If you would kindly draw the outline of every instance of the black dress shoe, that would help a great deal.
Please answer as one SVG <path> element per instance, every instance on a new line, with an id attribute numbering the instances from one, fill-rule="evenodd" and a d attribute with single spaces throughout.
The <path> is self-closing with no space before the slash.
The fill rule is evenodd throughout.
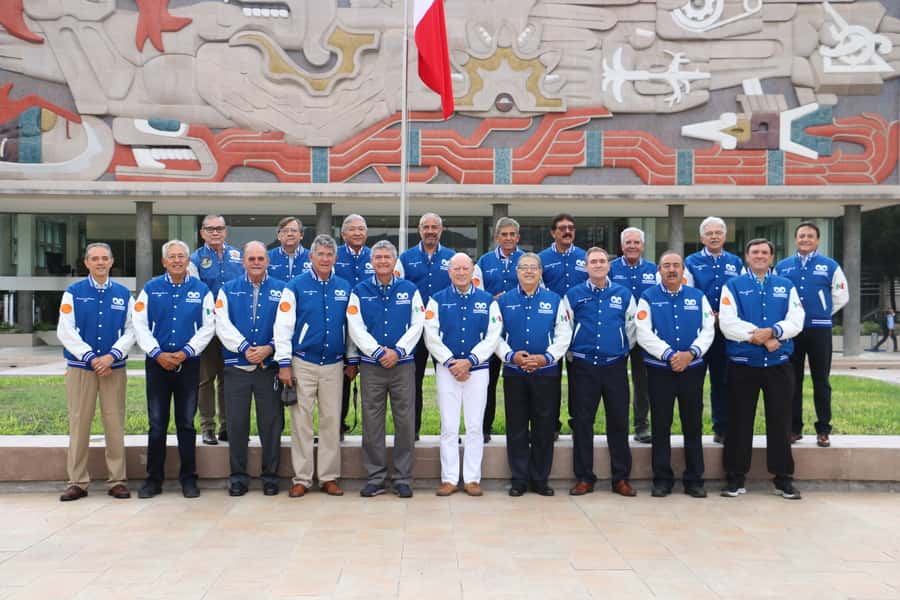
<path id="1" fill-rule="evenodd" d="M 684 493 L 694 498 L 707 498 L 707 492 L 702 485 L 691 485 L 684 488 Z"/>
<path id="2" fill-rule="evenodd" d="M 671 494 L 671 489 L 666 487 L 660 486 L 653 486 L 651 493 L 651 497 L 659 497 L 657 498 L 665 497 Z"/>
<path id="3" fill-rule="evenodd" d="M 207 430 L 202 432 L 202 443 L 209 445 L 217 445 L 218 441 L 213 431 Z"/>
<path id="4" fill-rule="evenodd" d="M 160 483 L 149 480 L 146 480 L 139 489 L 138 494 L 138 498 L 145 499 L 151 498 L 162 493 L 162 487 Z"/>
<path id="5" fill-rule="evenodd" d="M 554 496 L 555 492 L 553 488 L 549 486 L 545 483 L 531 483 L 531 490 L 539 495 L 547 497 Z"/>
<path id="6" fill-rule="evenodd" d="M 188 498 L 196 498 L 200 496 L 200 492 L 195 480 L 187 480 L 182 483 L 182 489 L 183 497 Z"/>
<path id="7" fill-rule="evenodd" d="M 526 492 L 526 486 L 518 484 L 511 486 L 507 494 L 512 497 L 519 497 L 523 496 Z"/>
<path id="8" fill-rule="evenodd" d="M 240 482 L 232 482 L 230 485 L 228 490 L 229 496 L 236 497 L 245 495 L 248 491 L 248 487 L 244 484 Z"/>
<path id="9" fill-rule="evenodd" d="M 222 442 L 228 442 L 228 435 L 226 430 L 224 430 L 219 432 L 218 436 L 218 440 Z"/>
<path id="10" fill-rule="evenodd" d="M 491 439 L 491 434 L 488 433 L 483 435 L 483 443 L 486 444 L 490 443 L 492 438 Z"/>
<path id="11" fill-rule="evenodd" d="M 724 444 L 725 437 L 724 433 L 715 432 L 713 438 L 713 442 L 719 444 Z"/>
<path id="12" fill-rule="evenodd" d="M 263 485 L 263 491 L 264 495 L 269 496 L 273 496 L 279 494 L 279 487 L 277 483 L 271 482 L 265 482 Z"/>

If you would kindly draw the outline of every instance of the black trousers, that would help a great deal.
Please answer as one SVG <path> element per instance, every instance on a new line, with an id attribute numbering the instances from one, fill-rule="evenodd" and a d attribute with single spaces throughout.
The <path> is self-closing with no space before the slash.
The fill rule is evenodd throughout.
<path id="1" fill-rule="evenodd" d="M 421 428 L 421 419 L 423 407 L 423 381 L 428 359 L 430 355 L 424 341 L 424 335 L 419 341 L 416 347 L 415 354 L 415 379 L 414 383 L 415 391 L 415 434 L 417 438 Z M 433 359 L 432 364 L 436 364 Z"/>
<path id="2" fill-rule="evenodd" d="M 893 348 L 894 352 L 898 352 L 898 347 L 897 338 L 896 334 L 893 329 L 890 330 L 884 329 L 882 338 L 872 349 L 878 349 L 889 337 L 893 343 Z"/>
<path id="3" fill-rule="evenodd" d="M 282 431 L 284 427 L 284 412 L 280 397 L 280 387 L 277 383 L 277 367 L 258 369 L 248 372 L 233 366 L 226 366 L 225 371 L 226 406 L 230 417 L 227 423 L 228 431 L 230 470 L 230 482 L 248 485 L 250 478 L 247 467 L 248 457 L 248 441 L 250 429 L 250 419 L 251 399 L 255 400 L 257 425 L 262 451 L 261 478 L 266 483 L 278 483 L 278 471 L 280 460 L 280 444 Z"/>
<path id="4" fill-rule="evenodd" d="M 495 355 L 492 355 L 489 363 L 489 381 L 487 391 L 487 397 L 483 421 L 483 428 L 482 430 L 485 435 L 491 434 L 496 412 L 496 391 L 502 368 L 502 360 Z"/>
<path id="5" fill-rule="evenodd" d="M 554 416 L 554 429 L 556 433 L 560 432 L 562 427 L 561 416 L 561 397 L 562 399 L 561 387 L 563 368 L 564 364 L 567 377 L 567 403 L 570 423 L 574 416 L 572 407 L 575 390 L 575 382 L 572 373 L 572 360 L 564 359 L 558 363 L 559 375 L 559 382 L 557 391 L 555 395 Z"/>
<path id="6" fill-rule="evenodd" d="M 554 412 L 555 398 L 559 393 L 558 375 L 549 376 L 517 374 L 503 376 L 504 399 L 506 414 L 508 460 L 511 472 L 511 480 L 514 485 L 526 485 L 530 482 L 546 484 L 552 467 L 554 447 Z"/>
<path id="7" fill-rule="evenodd" d="M 802 409 L 804 366 L 807 356 L 813 382 L 814 402 L 817 418 L 815 429 L 817 433 L 831 434 L 831 398 L 832 392 L 829 380 L 832 360 L 832 330 L 828 327 L 817 328 L 805 328 L 794 340 L 794 351 L 790 358 L 794 371 L 795 387 L 792 398 L 792 419 L 791 428 L 794 433 L 802 433 L 803 428 Z"/>
<path id="8" fill-rule="evenodd" d="M 671 464 L 671 427 L 674 415 L 674 407 L 677 400 L 684 441 L 684 450 L 686 467 L 682 479 L 685 487 L 692 485 L 703 485 L 704 463 L 702 443 L 702 396 L 705 371 L 701 365 L 678 373 L 668 369 L 653 367 L 647 368 L 650 403 L 652 418 L 652 465 L 654 486 L 660 486 L 671 490 L 674 482 L 674 474 Z"/>
<path id="9" fill-rule="evenodd" d="M 599 405 L 602 397 L 606 418 L 606 434 L 611 463 L 612 484 L 629 479 L 632 462 L 632 458 L 628 441 L 628 387 L 626 361 L 624 359 L 605 366 L 596 366 L 577 360 L 572 362 L 569 378 L 575 385 L 575 392 L 569 408 L 571 416 L 570 423 L 573 434 L 573 461 L 574 473 L 577 480 L 593 484 L 597 478 L 593 471 L 593 427 Z"/>
<path id="10" fill-rule="evenodd" d="M 648 370 L 644 362 L 643 349 L 636 345 L 629 353 L 629 358 L 631 369 L 631 386 L 633 415 L 632 419 L 635 432 L 647 430 L 649 426 L 648 416 L 650 411 L 650 403 L 647 380 L 647 374 Z"/>
<path id="11" fill-rule="evenodd" d="M 165 480 L 165 464 L 167 449 L 167 434 L 172 406 L 174 413 L 180 462 L 179 479 L 182 483 L 196 479 L 196 430 L 194 422 L 197 411 L 200 360 L 185 360 L 176 371 L 166 371 L 154 360 L 148 357 L 145 361 L 146 379 L 146 392 L 149 424 L 147 462 L 147 479 L 160 483 Z"/>
<path id="12" fill-rule="evenodd" d="M 345 374 L 343 377 L 341 413 L 341 424 L 342 430 L 345 429 L 349 432 L 349 425 L 347 425 L 347 417 L 349 413 L 350 401 L 350 397 L 353 379 L 349 379 Z"/>
<path id="13" fill-rule="evenodd" d="M 714 340 L 704 358 L 709 373 L 710 385 L 710 397 L 712 426 L 715 433 L 723 433 L 727 431 L 729 414 L 727 409 L 730 404 L 728 396 L 729 385 L 728 381 L 729 363 L 726 356 L 725 339 L 717 325 Z"/>
<path id="14" fill-rule="evenodd" d="M 791 481 L 794 473 L 794 463 L 790 444 L 791 400 L 794 384 L 794 373 L 790 362 L 770 367 L 755 367 L 729 363 L 729 423 L 724 446 L 724 467 L 729 483 L 742 486 L 751 463 L 754 421 L 759 394 L 762 390 L 765 406 L 767 470 L 774 475 L 776 484 Z"/>

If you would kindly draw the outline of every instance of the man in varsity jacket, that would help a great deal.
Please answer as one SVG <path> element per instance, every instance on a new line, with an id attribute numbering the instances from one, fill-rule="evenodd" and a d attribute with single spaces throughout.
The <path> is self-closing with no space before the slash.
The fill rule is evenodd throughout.
<path id="1" fill-rule="evenodd" d="M 310 269 L 311 264 L 308 251 L 301 244 L 303 237 L 303 225 L 301 219 L 291 216 L 281 218 L 277 225 L 276 235 L 279 245 L 268 252 L 269 259 L 268 274 L 272 277 L 287 283 L 295 277 Z"/>
<path id="2" fill-rule="evenodd" d="M 437 496 L 448 496 L 458 491 L 460 471 L 458 441 L 461 408 L 465 425 L 463 474 L 464 490 L 469 496 L 482 496 L 480 482 L 484 440 L 482 429 L 488 379 L 488 362 L 496 347 L 502 329 L 499 310 L 490 293 L 475 287 L 472 283 L 474 264 L 468 255 L 458 252 L 450 260 L 450 276 L 452 285 L 434 294 L 427 304 L 425 326 L 425 337 L 428 350 L 438 363 L 436 369 L 438 405 L 441 417 L 441 484 L 437 491 Z"/>
<path id="3" fill-rule="evenodd" d="M 412 472 L 414 464 L 415 412 L 414 376 L 415 372 L 414 353 L 422 333 L 425 311 L 418 289 L 412 282 L 395 277 L 393 273 L 398 251 L 387 239 L 374 244 L 370 258 L 376 274 L 356 284 L 347 308 L 348 332 L 359 353 L 359 371 L 362 384 L 362 450 L 368 481 L 360 493 L 362 497 L 373 497 L 384 492 L 387 473 L 385 430 L 387 399 L 389 394 L 395 433 L 393 455 L 394 468 L 393 491 L 401 498 L 412 497 Z"/>
<path id="4" fill-rule="evenodd" d="M 800 494 L 793 486 L 794 463 L 790 445 L 791 402 L 795 376 L 789 359 L 793 350 L 793 338 L 802 330 L 805 314 L 796 289 L 790 280 L 770 273 L 774 252 L 774 245 L 766 239 L 754 239 L 747 242 L 745 256 L 748 272 L 727 282 L 721 294 L 719 321 L 722 332 L 727 340 L 726 350 L 729 361 L 728 384 L 728 403 L 729 419 L 724 451 L 724 466 L 728 482 L 721 496 L 735 497 L 746 492 L 745 478 L 751 464 L 754 419 L 760 390 L 762 390 L 765 404 L 767 469 L 774 475 L 775 493 L 787 499 L 800 499 Z"/>
<path id="5" fill-rule="evenodd" d="M 487 291 L 497 300 L 507 291 L 517 287 L 516 265 L 523 251 L 518 248 L 520 237 L 518 221 L 508 217 L 501 217 L 496 223 L 494 229 L 495 249 L 482 255 L 477 262 L 472 282 Z M 502 362 L 497 356 L 492 356 L 489 365 L 489 380 L 483 428 L 485 444 L 490 441 L 496 409 L 496 389 L 500 374 Z"/>
<path id="6" fill-rule="evenodd" d="M 162 246 L 162 260 L 166 273 L 148 281 L 134 305 L 133 320 L 137 342 L 146 355 L 145 360 L 149 424 L 147 462 L 147 478 L 139 491 L 139 498 L 150 498 L 161 493 L 165 475 L 166 439 L 172 403 L 174 411 L 180 460 L 179 478 L 185 498 L 199 497 L 195 456 L 196 434 L 194 419 L 196 415 L 201 354 L 215 333 L 214 302 L 212 294 L 204 283 L 188 273 L 190 248 L 181 240 L 170 240 Z"/>
<path id="7" fill-rule="evenodd" d="M 341 388 L 343 377 L 355 374 L 356 366 L 344 366 L 346 349 L 346 313 L 351 290 L 348 282 L 332 273 L 337 245 L 331 236 L 322 234 L 315 237 L 310 250 L 312 269 L 293 279 L 284 289 L 278 314 L 275 321 L 275 358 L 279 365 L 279 379 L 283 385 L 296 388 L 298 401 L 291 408 L 292 463 L 294 470 L 293 484 L 288 495 L 293 498 L 303 497 L 312 484 L 316 468 L 321 489 L 330 496 L 342 496 L 343 492 L 338 483 L 341 472 L 340 422 Z M 313 407 L 318 405 L 318 456 L 314 463 Z"/>
<path id="8" fill-rule="evenodd" d="M 89 272 L 88 277 L 68 287 L 61 299 L 57 335 L 64 348 L 67 367 L 65 380 L 69 419 L 69 446 L 67 458 L 68 487 L 60 497 L 60 501 L 74 501 L 86 496 L 91 477 L 87 467 L 90 431 L 99 395 L 100 408 L 104 429 L 108 495 L 118 499 L 130 498 L 130 492 L 127 487 L 124 435 L 127 354 L 134 342 L 134 332 L 131 320 L 131 311 L 134 303 L 128 288 L 110 279 L 109 272 L 114 263 L 111 247 L 104 243 L 91 243 L 85 248 L 84 263 Z"/>
<path id="9" fill-rule="evenodd" d="M 638 303 L 636 319 L 637 341 L 645 354 L 652 419 L 652 443 L 653 497 L 665 497 L 671 493 L 674 483 L 674 475 L 671 465 L 671 428 L 676 398 L 682 427 L 686 468 L 682 478 L 685 494 L 698 498 L 707 497 L 703 480 L 704 468 L 702 441 L 702 395 L 705 372 L 703 358 L 715 335 L 714 317 L 707 299 L 701 291 L 683 284 L 684 270 L 681 254 L 666 251 L 660 258 L 659 271 L 662 282 L 645 291 Z"/>
<path id="10" fill-rule="evenodd" d="M 565 297 L 573 316 L 573 335 L 570 350 L 573 356 L 570 383 L 575 389 L 570 409 L 573 440 L 573 464 L 576 483 L 570 490 L 570 495 L 582 495 L 593 492 L 597 477 L 593 471 L 593 427 L 601 397 L 606 411 L 607 440 L 610 454 L 613 492 L 625 496 L 635 496 L 636 492 L 629 483 L 632 459 L 628 441 L 628 388 L 626 359 L 634 344 L 636 304 L 629 289 L 612 282 L 608 277 L 609 261 L 607 251 L 595 246 L 586 252 L 589 280 L 570 289 Z"/>
<path id="11" fill-rule="evenodd" d="M 229 459 L 230 463 L 229 496 L 241 496 L 247 493 L 250 480 L 247 467 L 248 440 L 250 432 L 251 397 L 255 399 L 256 418 L 262 451 L 261 477 L 265 496 L 277 495 L 279 488 L 280 438 L 285 423 L 277 376 L 278 368 L 272 357 L 274 353 L 274 324 L 285 282 L 267 275 L 268 257 L 266 247 L 262 242 L 253 241 L 246 244 L 243 249 L 244 276 L 225 283 L 220 290 L 216 300 L 216 332 L 223 346 L 226 402 L 228 414 Z"/>
<path id="12" fill-rule="evenodd" d="M 497 299 L 503 323 L 503 332 L 495 354 L 504 361 L 504 394 L 506 421 L 507 453 L 511 474 L 510 497 L 522 496 L 529 488 L 540 495 L 553 496 L 555 491 L 548 484 L 552 464 L 555 409 L 560 388 L 558 363 L 568 348 L 572 333 L 567 305 L 559 295 L 541 286 L 541 264 L 538 256 L 531 252 L 522 254 L 516 267 L 518 285 Z"/>
<path id="13" fill-rule="evenodd" d="M 814 402 L 817 418 L 815 425 L 818 447 L 830 447 L 831 419 L 831 387 L 829 381 L 832 356 L 832 317 L 849 302 L 849 292 L 845 275 L 836 261 L 817 252 L 819 241 L 819 228 L 814 222 L 802 222 L 795 228 L 796 255 L 779 261 L 774 269 L 776 273 L 791 280 L 796 287 L 805 311 L 804 329 L 793 339 L 794 351 L 791 358 L 796 382 L 792 402 L 792 443 L 802 439 L 803 424 L 802 413 L 802 391 L 806 358 L 808 356 L 814 391 Z"/>

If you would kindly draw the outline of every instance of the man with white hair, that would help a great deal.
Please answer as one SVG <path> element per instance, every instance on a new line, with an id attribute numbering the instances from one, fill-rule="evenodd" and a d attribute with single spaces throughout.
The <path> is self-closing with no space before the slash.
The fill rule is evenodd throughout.
<path id="1" fill-rule="evenodd" d="M 744 262 L 737 256 L 724 249 L 727 233 L 726 223 L 721 218 L 710 216 L 702 221 L 699 228 L 700 240 L 704 247 L 699 251 L 688 256 L 684 261 L 686 282 L 705 293 L 716 319 L 716 334 L 712 344 L 704 357 L 709 369 L 711 393 L 711 415 L 715 443 L 723 443 L 728 421 L 727 406 L 727 366 L 725 338 L 718 325 L 718 316 L 721 293 L 728 281 L 741 274 Z"/>
<path id="2" fill-rule="evenodd" d="M 437 362 L 436 377 L 441 424 L 441 484 L 437 491 L 437 496 L 448 496 L 458 491 L 460 471 L 458 442 L 460 414 L 462 408 L 465 426 L 463 477 L 465 493 L 471 496 L 481 496 L 481 467 L 484 443 L 482 429 L 488 379 L 488 362 L 498 343 L 502 328 L 500 312 L 490 293 L 475 287 L 472 282 L 474 263 L 468 255 L 459 252 L 451 258 L 449 266 L 452 285 L 434 294 L 426 307 L 425 336 L 428 349 Z"/>
<path id="3" fill-rule="evenodd" d="M 636 302 L 640 300 L 644 292 L 654 287 L 658 281 L 657 264 L 642 257 L 645 249 L 645 234 L 640 228 L 628 227 L 621 232 L 620 237 L 622 255 L 610 262 L 609 278 L 615 283 L 630 289 Z M 647 371 L 644 361 L 642 349 L 636 346 L 629 354 L 631 369 L 634 440 L 641 443 L 650 443 L 652 439 L 648 417 L 650 407 L 647 380 Z"/>

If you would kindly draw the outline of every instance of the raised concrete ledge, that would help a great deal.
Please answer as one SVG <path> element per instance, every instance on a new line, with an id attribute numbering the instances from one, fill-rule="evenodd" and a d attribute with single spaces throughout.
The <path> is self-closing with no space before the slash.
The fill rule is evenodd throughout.
<path id="1" fill-rule="evenodd" d="M 806 481 L 847 482 L 900 482 L 900 436 L 832 436 L 832 447 L 825 449 L 815 446 L 815 435 L 808 435 L 793 447 L 796 479 Z M 0 436 L 0 482 L 64 481 L 66 477 L 67 436 Z M 201 445 L 198 438 L 197 455 L 199 476 L 204 479 L 223 479 L 229 476 L 228 444 L 213 446 Z M 440 477 L 439 437 L 424 436 L 416 446 L 416 463 L 414 475 L 417 479 L 436 479 Z M 509 479 L 504 435 L 494 435 L 491 443 L 484 448 L 483 479 Z M 139 480 L 144 477 L 146 461 L 146 435 L 126 436 L 127 472 L 130 479 Z M 342 450 L 342 478 L 364 479 L 360 436 L 348 436 Z M 557 480 L 572 480 L 572 444 L 570 436 L 562 436 L 555 446 L 554 463 L 551 478 Z M 646 480 L 651 478 L 651 445 L 632 443 L 632 480 Z M 711 437 L 704 437 L 704 453 L 707 480 L 722 479 L 722 446 L 713 443 Z M 92 436 L 89 469 L 95 479 L 105 479 L 103 435 Z M 601 480 L 610 479 L 608 451 L 604 435 L 595 436 L 595 472 Z M 751 479 L 770 479 L 765 467 L 765 436 L 755 436 Z M 177 479 L 178 456 L 175 436 L 168 437 L 167 477 Z M 290 437 L 283 437 L 280 476 L 291 477 Z M 678 478 L 683 469 L 682 439 L 676 435 L 672 440 L 674 469 Z M 250 475 L 258 475 L 260 452 L 258 438 L 252 437 L 250 444 Z M 389 438 L 389 454 L 393 441 Z"/>

